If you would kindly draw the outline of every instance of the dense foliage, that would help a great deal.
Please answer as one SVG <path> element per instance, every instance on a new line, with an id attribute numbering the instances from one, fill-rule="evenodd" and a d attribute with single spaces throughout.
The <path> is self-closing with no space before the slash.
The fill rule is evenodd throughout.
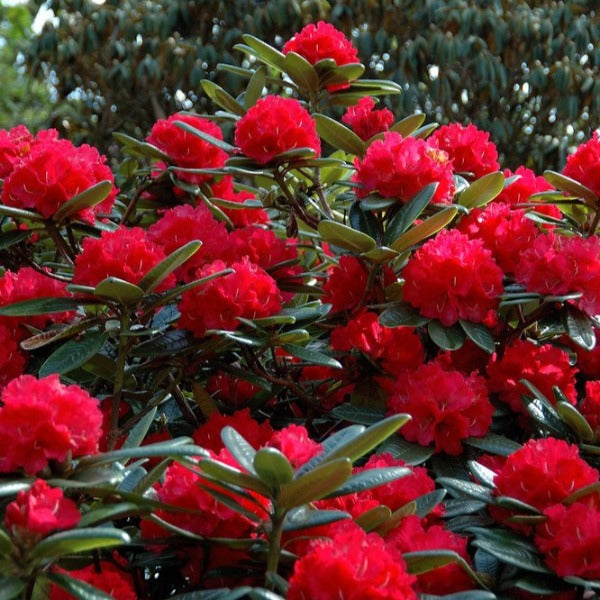
<path id="1" fill-rule="evenodd" d="M 90 143 L 109 153 L 113 130 L 142 137 L 156 119 L 192 105 L 199 112 L 213 109 L 200 89 L 200 81 L 207 77 L 237 95 L 243 91 L 244 79 L 216 68 L 219 63 L 243 66 L 243 55 L 231 50 L 245 32 L 278 47 L 307 22 L 325 18 L 352 38 L 369 77 L 390 79 L 402 86 L 403 94 L 385 101 L 399 119 L 420 109 L 441 123 L 470 122 L 491 133 L 506 166 L 514 169 L 524 161 L 530 169 L 561 168 L 569 147 L 589 137 L 600 113 L 599 53 L 600 25 L 589 3 L 578 0 L 550 2 L 455 0 L 405 0 L 394 2 L 373 2 L 369 0 L 296 1 L 284 0 L 191 1 L 187 0 L 108 0 L 100 5 L 92 1 L 52 0 L 46 3 L 57 16 L 56 26 L 51 23 L 33 41 L 27 54 L 31 73 L 54 74 L 59 99 L 71 98 L 57 113 L 56 126 L 73 139 Z"/>
<path id="2" fill-rule="evenodd" d="M 233 69 L 247 84 L 236 98 L 208 79 L 200 85 L 219 108 L 214 114 L 177 113 L 157 120 L 140 140 L 122 133 L 115 136 L 126 157 L 114 175 L 97 149 L 62 139 L 54 129 L 33 134 L 22 126 L 0 131 L 1 219 L 0 354 L 0 587 L 3 598 L 266 600 L 411 599 L 486 600 L 520 597 L 591 598 L 600 587 L 600 388 L 596 339 L 600 306 L 600 137 L 589 138 L 569 156 L 563 172 L 502 171 L 491 135 L 474 126 L 425 124 L 424 113 L 399 120 L 374 101 L 403 91 L 395 81 L 366 79 L 352 42 L 327 22 L 307 25 L 278 50 L 249 34 L 236 49 L 253 62 L 246 70 Z"/>

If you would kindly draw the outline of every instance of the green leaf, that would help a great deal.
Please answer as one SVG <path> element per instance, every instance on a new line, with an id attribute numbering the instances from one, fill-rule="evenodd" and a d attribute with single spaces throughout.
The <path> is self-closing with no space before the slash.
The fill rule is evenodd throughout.
<path id="1" fill-rule="evenodd" d="M 349 403 L 344 403 L 333 408 L 329 414 L 330 417 L 364 425 L 370 425 L 381 421 L 385 416 L 383 412 L 373 408 L 364 406 L 359 406 Z"/>
<path id="2" fill-rule="evenodd" d="M 44 217 L 36 212 L 29 211 L 22 209 L 15 208 L 0 204 L 0 215 L 7 216 L 17 220 L 28 220 L 36 222 L 44 221 Z"/>
<path id="3" fill-rule="evenodd" d="M 151 144 L 143 142 L 123 133 L 117 132 L 113 132 L 113 137 L 119 142 L 125 146 L 126 153 L 141 156 L 145 156 L 152 159 L 164 162 L 171 162 L 171 158 L 166 154 Z"/>
<path id="4" fill-rule="evenodd" d="M 302 529 L 310 528 L 330 524 L 341 520 L 350 519 L 351 515 L 345 512 L 337 510 L 317 510 L 306 505 L 290 510 L 286 516 L 283 528 L 284 532 L 295 531 Z"/>
<path id="5" fill-rule="evenodd" d="M 389 222 L 384 233 L 384 242 L 391 245 L 402 234 L 408 229 L 430 203 L 438 186 L 438 182 L 434 182 L 427 185 L 423 188 L 406 204 L 400 208 L 400 209 Z"/>
<path id="6" fill-rule="evenodd" d="M 511 497 L 503 496 L 498 496 L 494 498 L 494 504 L 508 510 L 515 511 L 519 513 L 525 514 L 536 515 L 541 515 L 541 512 L 536 508 L 526 503 Z"/>
<path id="7" fill-rule="evenodd" d="M 413 134 L 422 125 L 425 120 L 426 116 L 424 113 L 415 113 L 404 118 L 390 127 L 390 131 L 398 132 L 403 137 L 407 137 Z"/>
<path id="8" fill-rule="evenodd" d="M 328 462 L 333 461 L 340 457 L 347 457 L 353 462 L 363 456 L 376 447 L 394 433 L 411 418 L 408 414 L 397 414 L 389 417 L 371 426 L 352 439 L 338 446 L 324 459 Z"/>
<path id="9" fill-rule="evenodd" d="M 444 350 L 455 350 L 461 347 L 465 340 L 465 335 L 463 329 L 457 324 L 450 326 L 445 326 L 436 320 L 430 320 L 427 327 L 429 336 L 435 344 Z"/>
<path id="10" fill-rule="evenodd" d="M 260 65 L 252 75 L 248 83 L 245 93 L 244 102 L 246 109 L 251 107 L 261 98 L 266 80 L 266 68 Z"/>
<path id="11" fill-rule="evenodd" d="M 355 523 L 368 532 L 375 530 L 389 519 L 392 514 L 391 510 L 385 505 L 379 505 L 361 514 L 354 519 Z"/>
<path id="12" fill-rule="evenodd" d="M 57 224 L 68 218 L 80 212 L 85 209 L 95 206 L 105 200 L 109 195 L 113 188 L 112 182 L 108 180 L 104 180 L 92 186 L 74 197 L 59 207 L 52 218 Z"/>
<path id="13" fill-rule="evenodd" d="M 350 206 L 349 217 L 350 223 L 353 229 L 362 232 L 376 240 L 379 235 L 379 227 L 377 219 L 372 213 L 363 211 L 362 208 L 362 204 L 360 201 L 356 201 Z"/>
<path id="14" fill-rule="evenodd" d="M 254 470 L 263 482 L 272 488 L 277 489 L 286 484 L 292 481 L 294 474 L 293 468 L 284 454 L 275 448 L 266 447 L 257 451 L 254 457 L 253 462 Z"/>
<path id="15" fill-rule="evenodd" d="M 271 491 L 260 479 L 213 459 L 209 458 L 205 458 L 200 461 L 199 466 L 202 471 L 211 477 L 217 482 L 222 481 L 237 486 L 253 490 L 266 497 L 270 497 Z"/>
<path id="16" fill-rule="evenodd" d="M 468 530 L 474 534 L 476 539 L 472 542 L 475 546 L 487 552 L 501 561 L 525 570 L 542 573 L 552 573 L 545 565 L 535 546 L 517 534 L 505 530 L 481 528 L 482 527 L 473 527 Z"/>
<path id="17" fill-rule="evenodd" d="M 322 220 L 318 226 L 318 230 L 324 240 L 335 245 L 345 249 L 357 252 L 368 252 L 376 247 L 376 241 L 368 235 L 357 230 L 337 222 L 329 220 Z"/>
<path id="18" fill-rule="evenodd" d="M 310 364 L 328 366 L 341 369 L 342 365 L 337 360 L 332 357 L 317 351 L 301 346 L 299 346 L 288 344 L 283 345 L 283 349 L 290 354 Z"/>
<path id="19" fill-rule="evenodd" d="M 460 319 L 459 320 L 460 325 L 466 334 L 476 345 L 490 354 L 493 354 L 495 350 L 495 342 L 491 333 L 485 326 L 479 323 L 474 323 Z"/>
<path id="20" fill-rule="evenodd" d="M 144 291 L 138 286 L 117 277 L 107 277 L 95 286 L 94 290 L 94 294 L 98 296 L 119 302 L 121 304 L 129 305 L 136 304 L 144 295 Z"/>
<path id="21" fill-rule="evenodd" d="M 425 139 L 435 130 L 439 127 L 439 123 L 435 122 L 423 126 L 419 128 L 412 133 L 411 132 L 411 137 L 418 139 Z"/>
<path id="22" fill-rule="evenodd" d="M 31 235 L 32 231 L 23 231 L 17 229 L 9 231 L 0 232 L 0 250 L 3 250 L 22 241 L 26 239 Z"/>
<path id="23" fill-rule="evenodd" d="M 315 120 L 319 136 L 334 148 L 342 150 L 347 153 L 362 157 L 366 150 L 366 146 L 363 140 L 350 129 L 331 118 L 321 114 L 314 114 L 313 119 Z"/>
<path id="24" fill-rule="evenodd" d="M 370 260 L 378 264 L 386 263 L 397 257 L 399 253 L 385 246 L 380 246 L 367 252 L 362 253 L 361 256 Z"/>
<path id="25" fill-rule="evenodd" d="M 127 544 L 131 542 L 129 535 L 120 529 L 104 527 L 80 528 L 53 534 L 44 539 L 31 551 L 30 556 L 32 560 L 54 559 L 62 556 L 84 552 L 97 549 Z"/>
<path id="26" fill-rule="evenodd" d="M 334 85 L 344 84 L 357 79 L 364 73 L 365 69 L 364 65 L 357 63 L 344 64 L 346 65 L 335 66 L 325 71 L 320 77 L 320 86 L 323 87 Z"/>
<path id="27" fill-rule="evenodd" d="M 113 520 L 134 514 L 138 514 L 140 510 L 140 506 L 135 503 L 129 502 L 121 502 L 107 506 L 101 506 L 97 508 L 94 508 L 83 514 L 79 524 L 80 527 L 89 527 L 104 522 Z"/>
<path id="28" fill-rule="evenodd" d="M 504 187 L 505 178 L 502 172 L 495 172 L 487 174 L 470 184 L 468 188 L 459 195 L 458 203 L 468 208 L 475 208 L 484 206 L 498 196 L 502 191 Z"/>
<path id="29" fill-rule="evenodd" d="M 491 502 L 492 496 L 491 490 L 484 486 L 465 480 L 447 477 L 441 477 L 436 480 L 438 484 L 446 488 L 455 492 L 460 496 L 465 496 L 479 500 L 487 503 Z"/>
<path id="30" fill-rule="evenodd" d="M 352 470 L 352 461 L 347 458 L 336 458 L 328 461 L 318 466 L 283 486 L 277 500 L 278 505 L 287 509 L 303 505 L 323 498 L 332 492 L 345 482 L 350 477 Z"/>
<path id="31" fill-rule="evenodd" d="M 431 217 L 416 225 L 401 235 L 392 243 L 388 245 L 396 251 L 401 252 L 417 244 L 423 240 L 437 233 L 452 221 L 458 212 L 458 208 L 454 207 L 449 207 L 440 211 Z"/>
<path id="32" fill-rule="evenodd" d="M 494 479 L 495 475 L 494 471 L 483 465 L 473 460 L 469 460 L 468 463 L 469 469 L 477 481 L 493 490 L 495 486 L 494 483 Z"/>
<path id="33" fill-rule="evenodd" d="M 23 316 L 28 316 L 57 313 L 67 311 L 72 311 L 88 301 L 74 298 L 54 297 L 52 298 L 39 298 L 22 301 L 0 307 L 0 316 L 10 317 Z"/>
<path id="34" fill-rule="evenodd" d="M 319 77 L 314 67 L 302 56 L 292 51 L 286 54 L 284 60 L 284 70 L 295 84 L 296 83 L 301 89 L 307 91 L 311 96 L 316 96 L 319 91 Z"/>
<path id="35" fill-rule="evenodd" d="M 372 194 L 371 195 L 359 201 L 362 211 L 379 211 L 387 209 L 398 205 L 398 201 L 396 199 L 382 198 L 376 195 Z"/>
<path id="36" fill-rule="evenodd" d="M 80 341 L 72 340 L 68 341 L 53 352 L 40 367 L 39 372 L 39 377 L 44 377 L 53 373 L 63 374 L 67 373 L 84 364 L 95 355 L 102 350 L 108 338 L 108 334 L 96 331 L 84 335 Z"/>
<path id="37" fill-rule="evenodd" d="M 379 452 L 392 454 L 393 458 L 401 459 L 406 463 L 410 465 L 418 465 L 427 461 L 434 453 L 434 448 L 427 446 L 422 446 L 419 444 L 409 442 L 398 434 L 390 437 L 382 443 L 378 450 Z"/>
<path id="38" fill-rule="evenodd" d="M 415 514 L 421 518 L 423 518 L 429 514 L 434 508 L 440 504 L 446 495 L 446 490 L 442 489 L 437 489 L 430 493 L 424 494 L 413 501 L 415 504 Z"/>
<path id="39" fill-rule="evenodd" d="M 391 328 L 403 326 L 410 326 L 417 327 L 425 324 L 429 322 L 429 318 L 422 316 L 417 310 L 407 303 L 399 303 L 385 309 L 380 315 L 378 320 L 382 326 Z"/>
<path id="40" fill-rule="evenodd" d="M 546 170 L 543 174 L 546 180 L 552 185 L 558 189 L 569 193 L 579 198 L 582 198 L 589 205 L 595 208 L 599 208 L 598 196 L 591 190 L 577 181 L 557 172 L 550 170 Z"/>
<path id="41" fill-rule="evenodd" d="M 44 575 L 47 579 L 66 591 L 78 600 L 110 600 L 114 597 L 107 594 L 83 581 L 69 576 L 68 573 L 58 573 L 48 572 Z"/>
<path id="42" fill-rule="evenodd" d="M 221 438 L 225 446 L 241 466 L 250 473 L 254 473 L 254 459 L 256 451 L 245 439 L 242 435 L 237 432 L 232 426 L 225 426 L 221 431 Z"/>
<path id="43" fill-rule="evenodd" d="M 35 350 L 56 342 L 66 338 L 70 338 L 81 332 L 85 331 L 98 324 L 98 320 L 94 317 L 90 317 L 65 326 L 59 329 L 52 329 L 32 336 L 22 341 L 20 345 L 22 349 L 29 351 Z"/>
<path id="44" fill-rule="evenodd" d="M 470 437 L 463 439 L 464 443 L 489 453 L 501 456 L 508 456 L 513 453 L 521 447 L 518 443 L 510 439 L 500 435 L 492 433 L 489 433 L 482 437 Z"/>
<path id="45" fill-rule="evenodd" d="M 246 113 L 245 107 L 243 106 L 224 89 L 209 79 L 203 79 L 200 83 L 203 90 L 210 99 L 221 108 L 234 114 L 243 117 Z"/>
<path id="46" fill-rule="evenodd" d="M 580 412 L 571 404 L 567 401 L 559 400 L 556 405 L 556 409 L 562 420 L 576 433 L 578 438 L 586 442 L 591 442 L 594 440 L 595 436 L 594 432 L 589 424 Z"/>
<path id="47" fill-rule="evenodd" d="M 139 287 L 146 293 L 150 292 L 156 288 L 165 278 L 183 264 L 198 251 L 202 244 L 201 240 L 195 240 L 187 243 L 174 251 L 154 267 L 143 277 L 139 283 Z"/>
<path id="48" fill-rule="evenodd" d="M 9 554 L 12 547 L 12 542 L 10 538 L 6 532 L 2 529 L 0 529 L 0 556 L 5 556 Z"/>
<path id="49" fill-rule="evenodd" d="M 122 447 L 123 449 L 132 448 L 136 448 L 141 445 L 154 421 L 157 410 L 157 406 L 155 406 L 139 419 L 129 433 Z"/>
<path id="50" fill-rule="evenodd" d="M 249 34 L 242 35 L 242 40 L 254 51 L 254 55 L 261 59 L 264 62 L 276 68 L 281 71 L 285 71 L 285 55 L 261 40 Z"/>
<path id="51" fill-rule="evenodd" d="M 457 564 L 462 567 L 465 562 L 464 559 L 454 551 L 441 549 L 439 550 L 427 550 L 403 553 L 403 558 L 407 565 L 408 572 L 415 575 L 419 575 L 450 564 Z"/>
<path id="52" fill-rule="evenodd" d="M 202 131 L 182 121 L 174 121 L 173 124 L 183 130 L 209 143 L 230 154 L 236 152 L 237 148 L 228 143 Z"/>
<path id="53" fill-rule="evenodd" d="M 409 475 L 412 473 L 411 469 L 404 467 L 385 467 L 381 468 L 374 468 L 363 471 L 351 476 L 348 480 L 327 497 L 331 498 L 343 495 L 356 493 L 383 485 Z"/>
<path id="54" fill-rule="evenodd" d="M 579 346 L 589 351 L 593 350 L 596 345 L 596 338 L 591 319 L 582 311 L 571 305 L 567 305 L 562 315 L 563 324 L 569 337 Z"/>

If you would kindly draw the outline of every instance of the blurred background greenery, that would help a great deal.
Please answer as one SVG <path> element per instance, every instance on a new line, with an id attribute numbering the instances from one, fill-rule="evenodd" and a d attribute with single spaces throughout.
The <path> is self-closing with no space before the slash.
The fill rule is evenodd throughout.
<path id="1" fill-rule="evenodd" d="M 201 93 L 200 80 L 209 77 L 236 95 L 245 83 L 232 74 L 216 72 L 217 63 L 239 64 L 244 56 L 232 48 L 248 32 L 278 47 L 309 21 L 328 20 L 354 40 L 369 77 L 390 78 L 403 86 L 404 94 L 383 100 L 400 118 L 416 111 L 425 111 L 429 121 L 473 123 L 490 132 L 508 168 L 524 164 L 538 170 L 561 167 L 569 147 L 587 139 L 598 124 L 600 113 L 600 15 L 593 10 L 598 3 L 581 0 L 550 1 L 488 0 L 149 0 L 49 0 L 2 8 L 1 78 L 4 92 L 0 97 L 0 124 L 3 128 L 22 121 L 34 128 L 49 123 L 78 143 L 86 140 L 110 154 L 116 151 L 111 135 L 114 130 L 143 138 L 156 119 L 182 108 L 209 111 L 209 100 Z"/>

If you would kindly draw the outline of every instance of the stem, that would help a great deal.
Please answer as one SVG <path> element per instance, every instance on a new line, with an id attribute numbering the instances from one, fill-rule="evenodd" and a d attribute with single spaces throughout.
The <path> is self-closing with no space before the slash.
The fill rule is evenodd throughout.
<path id="1" fill-rule="evenodd" d="M 52 240 L 61 256 L 66 259 L 69 264 L 73 264 L 75 256 L 72 250 L 62 237 L 54 222 L 48 219 L 45 223 L 45 228 L 49 236 Z"/>
<path id="2" fill-rule="evenodd" d="M 320 168 L 316 167 L 314 169 L 314 180 L 313 178 L 314 188 L 318 197 L 320 206 L 327 217 L 332 220 L 335 220 L 335 217 L 330 207 L 324 194 L 322 185 L 320 179 Z"/>
<path id="3" fill-rule="evenodd" d="M 113 450 L 116 444 L 118 435 L 119 409 L 121 398 L 121 394 L 123 386 L 125 374 L 126 359 L 129 345 L 127 336 L 125 334 L 129 329 L 131 318 L 130 310 L 125 308 L 121 314 L 118 351 L 115 378 L 113 388 L 113 397 L 110 416 L 110 426 L 107 444 L 107 450 Z"/>
<path id="4" fill-rule="evenodd" d="M 589 237 L 590 235 L 590 237 L 594 235 L 594 234 L 597 229 L 600 222 L 600 210 L 597 210 L 594 216 L 594 218 L 590 227 Z"/>
<path id="5" fill-rule="evenodd" d="M 274 173 L 274 178 L 280 187 L 291 207 L 293 212 L 297 214 L 303 221 L 311 227 L 316 228 L 318 224 L 318 219 L 307 213 L 305 209 L 297 200 L 287 186 L 285 180 L 285 176 L 281 171 L 277 170 Z"/>
<path id="6" fill-rule="evenodd" d="M 269 546 L 267 560 L 266 587 L 272 590 L 275 588 L 273 581 L 269 580 L 268 575 L 271 573 L 275 575 L 277 574 L 281 548 L 281 540 L 284 521 L 287 513 L 284 511 L 280 512 L 276 507 L 271 517 L 271 529 L 269 537 Z"/>

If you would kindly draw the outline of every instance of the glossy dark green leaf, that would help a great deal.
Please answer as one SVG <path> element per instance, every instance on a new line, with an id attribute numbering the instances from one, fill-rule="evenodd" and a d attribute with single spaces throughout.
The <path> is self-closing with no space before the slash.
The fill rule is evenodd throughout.
<path id="1" fill-rule="evenodd" d="M 200 83 L 201 86 L 206 95 L 216 104 L 223 109 L 241 117 L 243 117 L 246 113 L 245 107 L 243 106 L 224 89 L 209 79 L 203 79 Z"/>
<path id="2" fill-rule="evenodd" d="M 566 306 L 562 316 L 564 325 L 568 336 L 578 345 L 588 351 L 593 350 L 596 344 L 596 338 L 591 319 L 582 311 L 572 306 Z"/>
<path id="3" fill-rule="evenodd" d="M 359 406 L 349 403 L 344 403 L 333 408 L 329 413 L 330 417 L 364 425 L 371 425 L 380 421 L 386 416 L 383 412 L 373 408 L 365 406 Z"/>
<path id="4" fill-rule="evenodd" d="M 515 511 L 519 513 L 535 515 L 540 515 L 541 513 L 538 509 L 526 503 L 511 497 L 503 496 L 496 496 L 494 499 L 494 504 L 508 510 Z"/>
<path id="5" fill-rule="evenodd" d="M 374 468 L 363 471 L 352 476 L 334 492 L 329 495 L 330 498 L 348 494 L 352 494 L 377 487 L 409 475 L 412 473 L 411 469 L 404 467 L 385 467 L 381 468 Z"/>
<path id="6" fill-rule="evenodd" d="M 356 156 L 362 157 L 366 150 L 366 146 L 363 140 L 350 129 L 331 118 L 321 114 L 316 114 L 312 118 L 315 120 L 319 136 L 329 144 L 335 148 Z"/>
<path id="7" fill-rule="evenodd" d="M 253 461 L 254 470 L 262 481 L 264 483 L 272 488 L 276 489 L 292 481 L 294 474 L 293 469 L 289 461 L 284 454 L 275 448 L 266 447 L 258 450 L 254 456 Z"/>
<path id="8" fill-rule="evenodd" d="M 236 152 L 237 148 L 228 143 L 198 129 L 182 121 L 174 121 L 173 124 L 181 129 L 213 145 L 230 154 Z"/>
<path id="9" fill-rule="evenodd" d="M 110 600 L 114 597 L 107 594 L 85 582 L 71 576 L 65 573 L 58 573 L 48 572 L 44 575 L 48 580 L 67 592 L 73 597 L 79 600 Z"/>
<path id="10" fill-rule="evenodd" d="M 6 556 L 10 551 L 12 547 L 12 542 L 10 538 L 4 530 L 0 528 L 0 556 Z"/>
<path id="11" fill-rule="evenodd" d="M 0 215 L 8 216 L 16 220 L 22 220 L 37 221 L 39 222 L 44 221 L 44 217 L 38 213 L 22 209 L 11 207 L 1 204 L 0 205 Z"/>
<path id="12" fill-rule="evenodd" d="M 198 251 L 202 244 L 201 240 L 196 240 L 187 243 L 171 253 L 148 272 L 139 282 L 139 287 L 146 293 L 151 292 L 169 275 L 185 262 Z"/>
<path id="13" fill-rule="evenodd" d="M 108 334 L 96 331 L 85 334 L 80 340 L 70 340 L 55 350 L 46 360 L 41 366 L 39 370 L 39 377 L 44 377 L 53 373 L 63 374 L 67 373 L 84 364 L 95 355 L 102 350 L 108 338 Z"/>
<path id="14" fill-rule="evenodd" d="M 377 219 L 372 213 L 363 211 L 362 208 L 362 204 L 360 201 L 356 201 L 350 206 L 349 217 L 350 223 L 353 229 L 361 232 L 376 240 L 379 236 L 379 228 Z"/>
<path id="15" fill-rule="evenodd" d="M 350 514 L 337 510 L 317 510 L 306 505 L 290 510 L 286 517 L 284 524 L 283 532 L 295 531 L 308 528 L 321 526 L 342 520 L 351 519 Z"/>
<path id="16" fill-rule="evenodd" d="M 569 193 L 586 201 L 589 205 L 597 208 L 599 200 L 597 195 L 592 190 L 581 184 L 581 183 L 562 174 L 551 170 L 546 170 L 543 175 L 548 182 L 558 189 Z"/>
<path id="17" fill-rule="evenodd" d="M 287 509 L 294 508 L 325 497 L 336 489 L 348 479 L 352 472 L 352 461 L 347 458 L 332 458 L 304 474 L 283 487 L 277 499 L 278 504 Z"/>
<path id="18" fill-rule="evenodd" d="M 145 156 L 149 158 L 169 163 L 171 160 L 169 156 L 151 144 L 143 142 L 123 133 L 117 132 L 113 132 L 113 137 L 125 147 L 124 150 L 129 154 L 133 154 L 139 156 Z"/>
<path id="19" fill-rule="evenodd" d="M 110 505 L 94 508 L 84 513 L 79 524 L 80 527 L 89 527 L 108 521 L 110 521 L 139 513 L 140 508 L 136 503 L 128 502 L 121 502 Z"/>
<path id="20" fill-rule="evenodd" d="M 437 233 L 452 221 L 458 212 L 458 208 L 454 207 L 448 207 L 440 211 L 402 234 L 388 245 L 393 249 L 400 252 L 408 249 L 429 237 Z"/>
<path id="21" fill-rule="evenodd" d="M 586 442 L 591 442 L 594 440 L 595 436 L 594 432 L 589 424 L 583 416 L 570 402 L 559 400 L 556 405 L 556 409 L 562 420 L 576 433 L 578 438 Z"/>
<path id="22" fill-rule="evenodd" d="M 0 577 L 0 600 L 13 600 L 17 598 L 22 598 L 22 595 L 25 589 L 25 583 L 19 579 L 13 578 Z"/>
<path id="23" fill-rule="evenodd" d="M 97 296 L 115 301 L 121 304 L 129 305 L 136 304 L 144 295 L 144 291 L 138 286 L 116 277 L 107 277 L 95 286 L 94 293 Z"/>
<path id="24" fill-rule="evenodd" d="M 465 338 L 465 334 L 462 327 L 457 324 L 450 326 L 445 326 L 435 319 L 428 322 L 427 330 L 429 335 L 433 342 L 439 347 L 444 350 L 456 350 L 464 344 Z"/>
<path id="25" fill-rule="evenodd" d="M 480 485 L 470 481 L 448 477 L 441 477 L 436 480 L 438 484 L 456 493 L 460 496 L 466 496 L 478 500 L 489 503 L 493 497 L 490 488 Z"/>
<path id="26" fill-rule="evenodd" d="M 385 309 L 380 315 L 378 320 L 381 325 L 392 328 L 402 326 L 408 326 L 417 327 L 425 324 L 429 322 L 429 318 L 422 316 L 417 310 L 407 303 L 399 303 Z"/>
<path id="27" fill-rule="evenodd" d="M 85 209 L 91 208 L 105 200 L 113 189 L 113 182 L 105 180 L 94 185 L 72 198 L 68 201 L 60 206 L 54 214 L 52 218 L 57 224 Z"/>
<path id="28" fill-rule="evenodd" d="M 475 208 L 484 206 L 498 196 L 504 187 L 505 177 L 501 172 L 489 173 L 471 183 L 467 189 L 460 194 L 458 201 L 459 204 L 468 208 Z"/>
<path id="29" fill-rule="evenodd" d="M 476 345 L 490 354 L 494 353 L 495 349 L 495 341 L 490 331 L 482 323 L 474 323 L 460 319 L 459 320 L 460 326 L 466 334 L 468 338 L 472 340 Z"/>
<path id="30" fill-rule="evenodd" d="M 356 252 L 368 252 L 376 247 L 376 241 L 370 236 L 357 230 L 337 222 L 328 220 L 324 220 L 319 223 L 318 228 L 320 234 L 324 240 L 339 247 Z"/>
<path id="31" fill-rule="evenodd" d="M 482 484 L 490 488 L 490 489 L 494 489 L 494 478 L 495 474 L 492 470 L 478 462 L 471 459 L 468 463 L 469 469 L 475 478 L 477 482 Z"/>
<path id="32" fill-rule="evenodd" d="M 2 250 L 12 246 L 26 239 L 31 235 L 32 231 L 23 231 L 16 229 L 17 230 L 6 231 L 0 233 L 0 250 Z"/>
<path id="33" fill-rule="evenodd" d="M 482 437 L 470 437 L 465 439 L 464 443 L 489 453 L 501 456 L 508 456 L 513 453 L 521 447 L 518 443 L 510 439 L 500 435 L 492 433 L 489 433 Z"/>
<path id="34" fill-rule="evenodd" d="M 225 446 L 242 467 L 250 473 L 254 473 L 254 466 L 253 464 L 256 451 L 245 439 L 242 435 L 237 432 L 232 426 L 225 426 L 221 431 L 221 438 Z"/>
<path id="35" fill-rule="evenodd" d="M 357 79 L 364 73 L 365 69 L 364 65 L 357 63 L 349 63 L 349 64 L 337 66 L 326 70 L 324 74 L 320 76 L 320 87 L 343 84 Z"/>
<path id="36" fill-rule="evenodd" d="M 126 544 L 131 542 L 129 535 L 120 529 L 108 527 L 93 527 L 89 528 L 81 528 L 52 534 L 37 544 L 30 554 L 32 560 L 38 560 L 56 558 L 71 554 L 75 554 L 87 551 Z"/>
<path id="37" fill-rule="evenodd" d="M 310 364 L 328 366 L 341 369 L 342 365 L 337 360 L 332 357 L 318 351 L 306 347 L 288 344 L 284 344 L 283 349 L 291 355 L 301 359 L 303 361 Z"/>
<path id="38" fill-rule="evenodd" d="M 406 463 L 410 465 L 418 465 L 427 461 L 434 453 L 434 447 L 422 446 L 419 444 L 408 442 L 401 435 L 397 434 L 391 436 L 380 445 L 378 451 L 382 453 L 390 453 L 394 458 L 401 459 Z"/>
<path id="39" fill-rule="evenodd" d="M 27 300 L 7 305 L 0 307 L 0 316 L 29 316 L 55 313 L 75 310 L 87 301 L 74 298 L 57 297 L 59 298 L 38 298 L 31 300 Z"/>

